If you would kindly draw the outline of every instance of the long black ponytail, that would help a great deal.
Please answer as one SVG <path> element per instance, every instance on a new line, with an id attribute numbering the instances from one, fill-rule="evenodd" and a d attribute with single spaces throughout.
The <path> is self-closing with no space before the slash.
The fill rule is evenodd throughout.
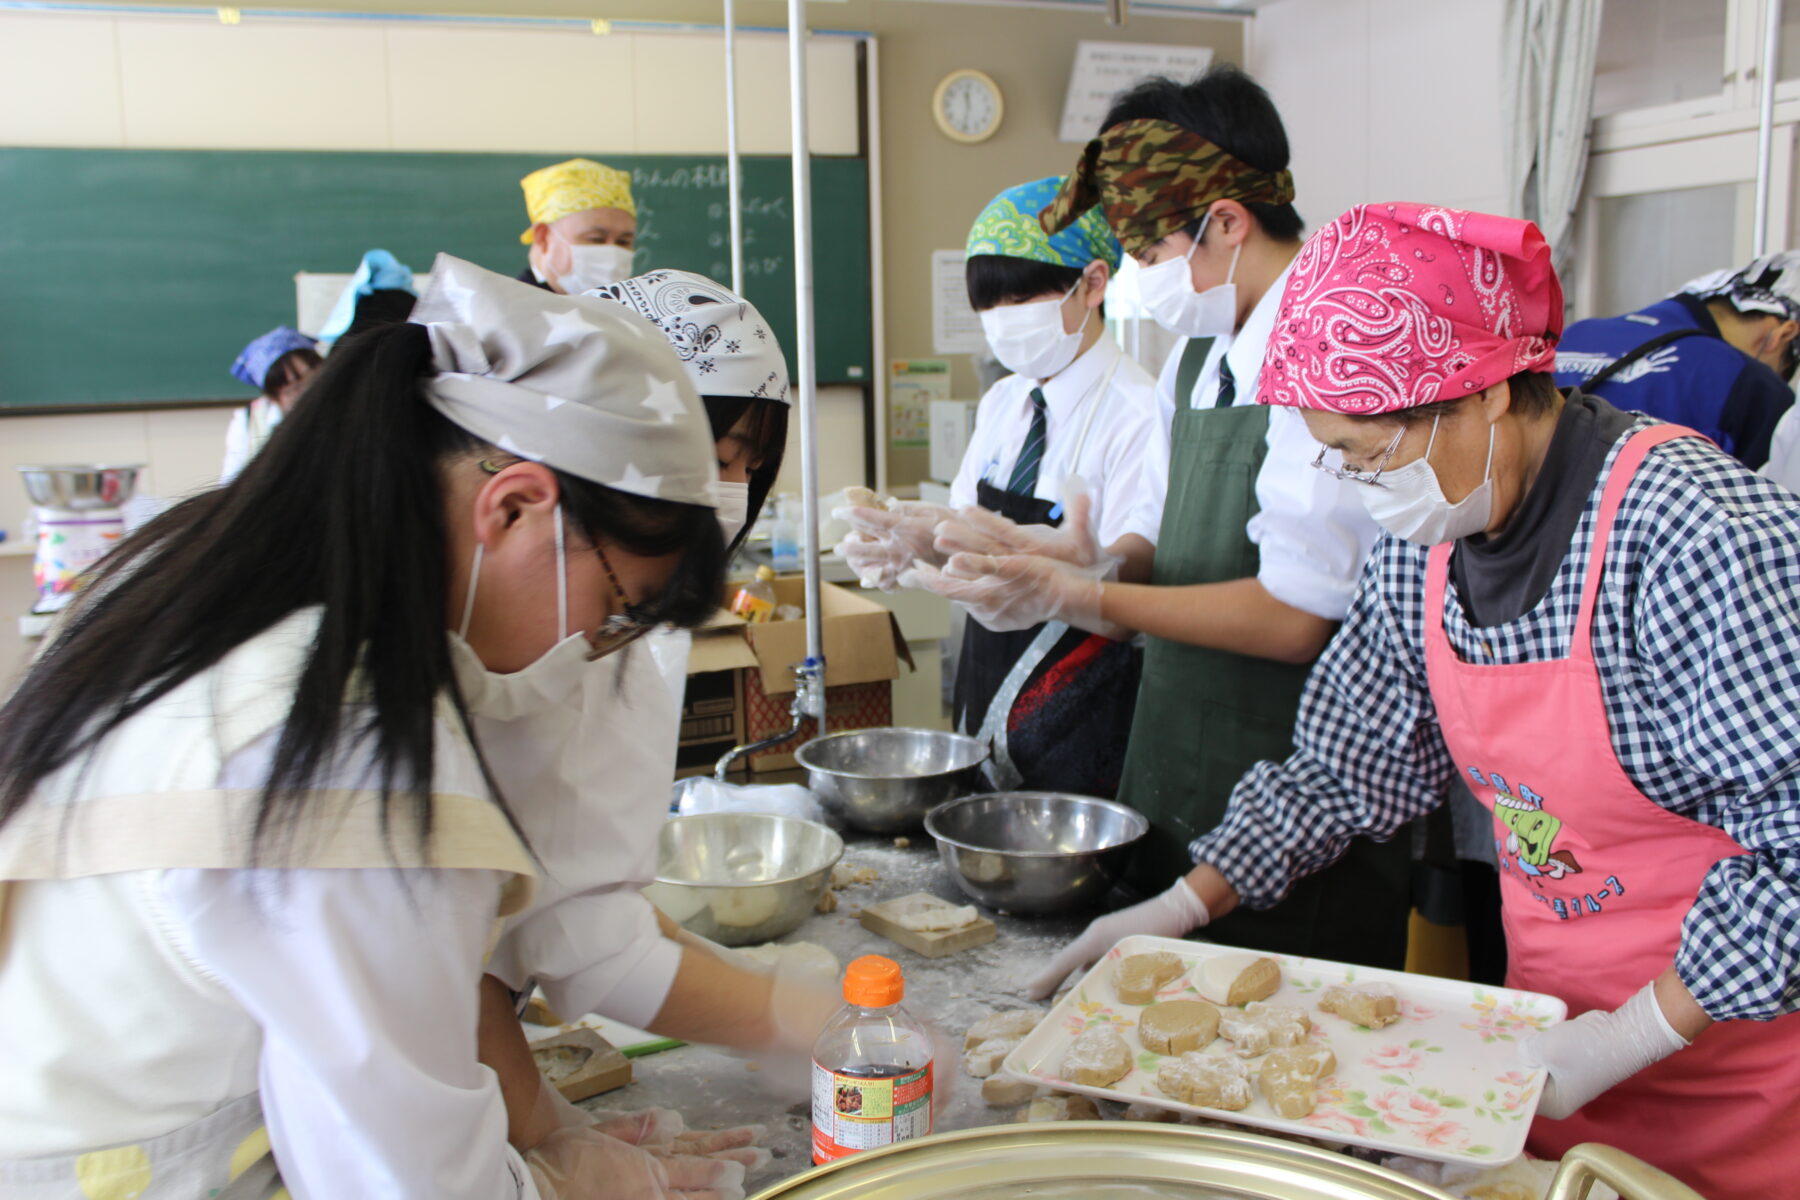
<path id="1" fill-rule="evenodd" d="M 420 397 L 421 378 L 432 370 L 428 337 L 422 326 L 398 324 L 345 340 L 309 384 L 307 394 L 233 483 L 183 500 L 129 537 L 104 561 L 67 624 L 0 709 L 0 826 L 13 816 L 44 780 L 129 718 L 299 609 L 317 605 L 323 613 L 278 744 L 255 824 L 256 843 L 301 815 L 309 787 L 344 745 L 369 737 L 381 771 L 383 820 L 390 823 L 395 797 L 405 794 L 421 838 L 430 835 L 435 702 L 446 693 L 468 726 L 444 631 L 449 573 L 441 468 L 447 460 L 493 450 L 450 422 Z M 589 542 L 607 541 L 639 555 L 683 554 L 654 616 L 674 624 L 697 625 L 714 610 L 722 591 L 724 547 L 712 509 L 631 495 L 557 472 L 565 515 Z M 344 727 L 351 712 L 368 714 L 357 728 Z"/>

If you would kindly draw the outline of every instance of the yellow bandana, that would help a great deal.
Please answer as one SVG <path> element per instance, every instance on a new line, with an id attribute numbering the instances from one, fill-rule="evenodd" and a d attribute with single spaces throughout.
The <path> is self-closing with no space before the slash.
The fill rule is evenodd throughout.
<path id="1" fill-rule="evenodd" d="M 533 224 L 548 224 L 571 214 L 599 208 L 616 208 L 636 216 L 636 207 L 630 189 L 631 173 L 586 159 L 576 158 L 534 171 L 521 180 L 529 218 Z M 520 243 L 529 244 L 533 241 L 531 229 L 520 234 Z"/>

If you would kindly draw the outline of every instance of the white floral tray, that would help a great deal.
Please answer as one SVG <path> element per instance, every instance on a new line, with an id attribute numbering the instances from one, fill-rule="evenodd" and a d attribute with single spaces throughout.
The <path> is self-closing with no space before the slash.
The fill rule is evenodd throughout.
<path id="1" fill-rule="evenodd" d="M 1269 1002 L 1304 1007 L 1313 1021 L 1312 1039 L 1332 1046 L 1338 1071 L 1322 1081 L 1317 1111 L 1299 1121 L 1280 1118 L 1257 1096 L 1246 1109 L 1234 1113 L 1171 1101 L 1154 1086 L 1161 1057 L 1143 1049 L 1136 1027 L 1143 1008 L 1120 1002 L 1111 983 L 1116 963 L 1126 955 L 1163 951 L 1176 953 L 1190 969 L 1157 993 L 1160 1001 L 1200 995 L 1189 979 L 1193 968 L 1206 957 L 1246 954 L 1242 948 L 1140 936 L 1126 939 L 1108 953 L 1005 1060 L 1005 1071 L 1056 1089 L 1130 1103 L 1139 1102 L 1227 1122 L 1440 1161 L 1495 1164 L 1520 1156 L 1541 1091 L 1542 1071 L 1525 1069 L 1517 1063 L 1517 1040 L 1564 1020 L 1567 1006 L 1556 997 L 1313 959 L 1273 955 L 1283 970 L 1283 983 Z M 1132 1072 L 1106 1088 L 1077 1085 L 1058 1076 L 1064 1053 L 1080 1032 L 1110 1021 L 1138 1055 Z M 1404 1019 L 1381 1030 L 1365 1029 L 1318 1010 L 1317 999 L 1330 984 L 1388 983 L 1399 997 Z M 1208 1052 L 1234 1053 L 1221 1038 Z"/>

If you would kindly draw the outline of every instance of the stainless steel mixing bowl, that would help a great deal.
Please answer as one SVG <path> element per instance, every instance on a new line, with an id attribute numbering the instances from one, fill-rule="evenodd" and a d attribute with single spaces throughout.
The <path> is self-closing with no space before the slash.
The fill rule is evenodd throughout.
<path id="1" fill-rule="evenodd" d="M 68 464 L 64 465 L 30 465 L 18 467 L 32 504 L 69 511 L 82 511 L 117 508 L 132 498 L 141 464 L 101 465 Z"/>
<path id="2" fill-rule="evenodd" d="M 656 881 L 644 893 L 662 911 L 691 932 L 727 946 L 759 944 L 792 932 L 812 913 L 844 849 L 842 839 L 833 830 L 814 822 L 766 814 L 714 813 L 669 819 L 660 832 Z"/>
<path id="3" fill-rule="evenodd" d="M 1148 833 L 1148 819 L 1127 806 L 1103 799 L 1055 792 L 1003 792 L 965 796 L 939 808 L 926 818 L 926 830 L 936 839 L 940 857 L 964 892 L 981 904 L 1020 916 L 1059 913 L 1091 906 L 1105 897 L 1124 871 L 1135 843 Z"/>
<path id="4" fill-rule="evenodd" d="M 880 727 L 829 734 L 804 744 L 795 756 L 808 773 L 809 786 L 827 812 L 857 829 L 875 833 L 895 833 L 917 829 L 929 811 L 943 803 L 981 787 L 979 767 L 988 756 L 988 747 L 978 739 L 946 731 L 892 727 Z"/>

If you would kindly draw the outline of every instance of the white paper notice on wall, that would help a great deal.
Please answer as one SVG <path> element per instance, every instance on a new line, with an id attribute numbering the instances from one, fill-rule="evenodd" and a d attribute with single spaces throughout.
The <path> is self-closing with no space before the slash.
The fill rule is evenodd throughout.
<path id="1" fill-rule="evenodd" d="M 1084 143 L 1097 135 L 1114 97 L 1143 79 L 1161 75 L 1185 82 L 1208 67 L 1213 55 L 1211 48 L 1082 41 L 1079 45 L 1065 100 L 1059 138 L 1061 142 Z"/>
<path id="2" fill-rule="evenodd" d="M 968 302 L 964 266 L 966 254 L 958 250 L 937 250 L 932 254 L 933 354 L 984 353 L 987 345 L 979 318 Z"/>

